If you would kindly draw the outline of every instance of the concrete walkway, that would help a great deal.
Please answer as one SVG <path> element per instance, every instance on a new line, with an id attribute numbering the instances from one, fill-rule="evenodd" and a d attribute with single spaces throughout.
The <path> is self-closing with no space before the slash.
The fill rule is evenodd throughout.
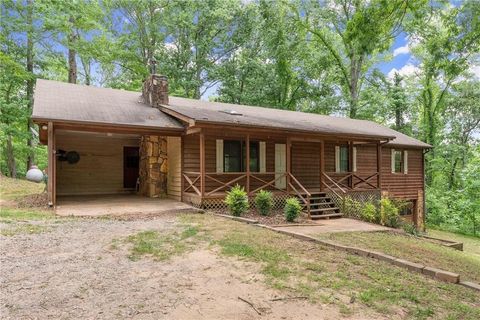
<path id="1" fill-rule="evenodd" d="M 184 203 L 170 199 L 151 198 L 135 195 L 97 195 L 93 196 L 59 196 L 57 199 L 56 214 L 62 216 L 90 216 L 92 217 L 110 215 L 153 214 L 189 210 L 196 210 L 196 209 Z"/>
<path id="2" fill-rule="evenodd" d="M 294 232 L 303 234 L 308 235 L 312 235 L 324 233 L 343 232 L 361 232 L 378 231 L 382 231 L 391 230 L 390 228 L 353 219 L 345 218 L 338 218 L 340 219 L 318 220 L 316 221 L 318 224 L 306 226 L 307 225 L 297 226 L 287 226 L 275 227 L 275 229 Z"/>

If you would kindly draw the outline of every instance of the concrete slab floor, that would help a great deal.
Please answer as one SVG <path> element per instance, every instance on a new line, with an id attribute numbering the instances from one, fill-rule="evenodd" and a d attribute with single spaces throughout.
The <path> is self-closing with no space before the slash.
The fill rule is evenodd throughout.
<path id="1" fill-rule="evenodd" d="M 307 235 L 313 235 L 321 233 L 346 232 L 355 232 L 384 231 L 391 230 L 390 228 L 353 219 L 347 218 L 337 218 L 339 219 L 318 220 L 316 221 L 318 224 L 306 226 L 288 226 L 276 227 L 276 229 L 295 232 Z"/>
<path id="2" fill-rule="evenodd" d="M 137 195 L 87 195 L 83 196 L 61 196 L 57 197 L 57 205 L 55 210 L 57 215 L 64 216 L 96 216 L 113 215 L 142 214 L 162 213 L 186 210 L 196 210 L 190 205 L 170 199 L 158 198 L 150 198 Z"/>

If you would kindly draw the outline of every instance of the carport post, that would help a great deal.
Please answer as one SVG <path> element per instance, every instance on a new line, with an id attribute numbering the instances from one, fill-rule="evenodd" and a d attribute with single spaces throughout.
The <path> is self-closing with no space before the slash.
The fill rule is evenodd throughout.
<path id="1" fill-rule="evenodd" d="M 48 167 L 47 172 L 48 178 L 47 182 L 48 202 L 48 206 L 54 207 L 56 203 L 56 167 L 55 169 L 56 163 L 55 138 L 53 122 L 48 122 Z"/>

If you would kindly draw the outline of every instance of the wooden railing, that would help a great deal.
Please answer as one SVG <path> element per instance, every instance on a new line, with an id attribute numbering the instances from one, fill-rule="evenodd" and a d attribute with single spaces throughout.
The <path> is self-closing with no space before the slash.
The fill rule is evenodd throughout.
<path id="1" fill-rule="evenodd" d="M 284 189 L 286 188 L 281 188 L 276 186 L 276 182 L 287 177 L 287 173 L 283 172 L 279 173 L 273 172 L 261 172 L 263 173 L 256 172 L 252 173 L 251 171 L 250 176 L 251 180 L 249 181 L 255 180 L 264 184 L 260 186 L 255 188 L 254 190 L 250 190 L 249 194 L 252 195 L 259 191 L 268 187 L 273 190 L 282 192 L 286 193 L 288 192 Z M 269 180 L 265 180 L 264 176 L 272 176 L 273 174 L 274 178 Z"/>
<path id="2" fill-rule="evenodd" d="M 290 172 L 289 174 L 288 173 L 289 177 L 288 185 L 290 189 L 294 191 L 295 195 L 301 199 L 303 203 L 307 210 L 310 219 L 310 207 L 311 201 L 310 203 L 311 194 Z"/>
<path id="3" fill-rule="evenodd" d="M 213 181 L 219 185 L 219 186 L 208 192 L 204 195 L 209 196 L 220 191 L 225 191 L 229 188 L 233 187 L 236 184 L 244 185 L 238 182 L 247 177 L 247 174 L 242 172 L 229 172 L 219 173 L 213 172 L 215 173 L 205 173 L 205 179 L 207 180 Z M 225 182 L 221 181 L 213 176 L 219 177 L 217 176 L 223 176 L 234 177 L 229 180 Z"/>
<path id="4" fill-rule="evenodd" d="M 371 183 L 371 179 L 378 177 L 378 172 L 375 172 L 365 177 L 363 177 L 354 172 L 345 172 L 341 173 L 333 172 L 322 173 L 327 180 L 331 182 L 331 186 L 336 188 L 348 190 L 348 191 L 361 189 L 363 190 L 374 189 L 378 189 L 377 185 Z"/>

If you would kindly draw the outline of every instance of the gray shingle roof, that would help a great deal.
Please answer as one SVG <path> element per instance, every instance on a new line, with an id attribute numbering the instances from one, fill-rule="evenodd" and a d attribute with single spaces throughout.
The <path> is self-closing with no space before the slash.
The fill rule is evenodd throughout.
<path id="1" fill-rule="evenodd" d="M 176 119 L 164 113 L 141 102 L 141 94 L 137 92 L 80 85 L 48 80 L 38 79 L 36 83 L 32 119 L 40 120 L 68 121 L 116 125 L 121 126 L 132 126 L 178 130 L 184 130 L 183 125 Z"/>
<path id="2" fill-rule="evenodd" d="M 36 85 L 32 118 L 38 121 L 42 120 L 65 121 L 132 126 L 178 130 L 184 129 L 180 121 L 169 115 L 145 104 L 141 100 L 141 94 L 137 92 L 71 84 L 62 82 L 38 79 Z M 169 96 L 169 105 L 163 107 L 176 112 L 199 123 L 206 123 L 266 128 L 297 131 L 331 135 L 346 135 L 387 139 L 394 139 L 388 144 L 429 149 L 430 145 L 386 127 L 370 121 L 360 120 L 283 110 L 205 101 L 174 97 Z M 238 115 L 233 115 L 228 111 L 236 111 Z"/>
<path id="3" fill-rule="evenodd" d="M 213 123 L 231 125 L 238 125 L 311 132 L 332 135 L 332 134 L 371 137 L 389 138 L 394 139 L 389 144 L 415 147 L 422 148 L 429 148 L 430 145 L 389 128 L 383 126 L 371 121 L 353 119 L 292 111 L 249 106 L 206 101 L 174 97 L 169 97 L 169 105 L 164 107 L 181 114 L 198 122 Z M 236 115 L 227 111 L 235 111 Z"/>

